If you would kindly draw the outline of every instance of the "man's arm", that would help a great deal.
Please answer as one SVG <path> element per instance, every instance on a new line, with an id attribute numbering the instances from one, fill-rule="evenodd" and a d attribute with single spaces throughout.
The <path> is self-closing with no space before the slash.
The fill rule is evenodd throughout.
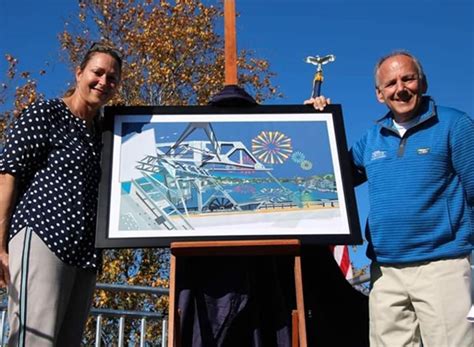
<path id="1" fill-rule="evenodd" d="M 451 145 L 451 159 L 454 169 L 459 176 L 465 192 L 468 203 L 472 206 L 474 206 L 474 171 L 473 167 L 474 159 L 474 120 L 466 115 L 461 115 L 457 120 L 451 131 L 451 137 L 450 141 Z"/>
<path id="2" fill-rule="evenodd" d="M 16 198 L 16 191 L 15 178 L 13 175 L 6 173 L 0 173 L 0 287 L 5 287 L 10 281 L 10 275 L 8 265 L 8 254 L 7 250 L 9 225 L 12 212 Z"/>
<path id="3" fill-rule="evenodd" d="M 366 182 L 367 180 L 365 169 L 358 167 L 355 163 L 354 159 L 352 158 L 351 162 L 352 168 L 352 176 L 353 184 L 354 186 L 358 186 Z M 351 157 L 353 154 L 352 150 L 351 149 L 350 153 Z"/>

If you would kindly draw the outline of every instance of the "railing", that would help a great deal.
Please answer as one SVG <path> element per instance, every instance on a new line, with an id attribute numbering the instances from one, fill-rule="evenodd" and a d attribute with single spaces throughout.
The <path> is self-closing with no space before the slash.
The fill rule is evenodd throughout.
<path id="1" fill-rule="evenodd" d="M 147 320 L 162 320 L 161 333 L 161 346 L 164 347 L 167 345 L 167 317 L 164 317 L 161 313 L 155 312 L 110 309 L 104 308 L 91 308 L 90 315 L 96 317 L 95 334 L 95 346 L 100 347 L 102 344 L 102 335 L 103 331 L 102 326 L 103 318 L 119 318 L 118 331 L 118 347 L 123 347 L 125 339 L 124 333 L 126 320 L 135 319 L 140 319 L 140 327 L 139 346 L 144 347 L 146 340 L 145 333 Z M 140 286 L 135 286 L 114 284 L 96 283 L 96 289 L 105 290 L 111 292 L 127 292 L 157 295 L 169 295 L 169 289 L 165 288 L 159 288 Z M 6 317 L 7 305 L 4 303 L 0 305 L 0 346 L 4 346 L 8 330 L 8 326 Z"/>
<path id="2" fill-rule="evenodd" d="M 1 306 L 0 304 L 1 316 L 0 337 L 0 346 L 4 346 L 5 335 L 5 326 L 7 309 L 7 305 L 3 304 Z"/>
<path id="3" fill-rule="evenodd" d="M 363 284 L 370 281 L 370 274 L 366 274 L 368 273 L 361 275 L 348 280 L 349 283 L 353 286 L 355 286 Z"/>
<path id="4" fill-rule="evenodd" d="M 125 338 L 124 336 L 125 322 L 126 319 L 140 319 L 140 331 L 139 346 L 141 347 L 145 346 L 146 337 L 145 336 L 145 332 L 147 319 L 150 320 L 155 319 L 157 320 L 162 319 L 161 335 L 162 337 L 161 346 L 164 347 L 167 345 L 167 319 L 161 313 L 140 311 L 122 310 L 99 308 L 93 308 L 91 311 L 91 315 L 96 316 L 95 347 L 101 347 L 102 319 L 104 317 L 119 317 L 118 334 L 118 347 L 123 347 Z M 105 290 L 111 292 L 124 292 L 139 293 L 157 295 L 169 295 L 169 289 L 165 288 L 161 288 L 140 286 L 136 286 L 113 284 L 97 283 L 96 289 Z"/>
<path id="5" fill-rule="evenodd" d="M 147 320 L 162 320 L 161 333 L 162 338 L 161 345 L 163 347 L 167 346 L 167 317 L 164 317 L 161 313 L 153 312 L 126 310 L 122 310 L 102 308 L 91 308 L 90 315 L 96 317 L 95 334 L 95 347 L 101 347 L 103 329 L 102 328 L 102 322 L 104 318 L 118 318 L 118 347 L 123 347 L 125 339 L 124 333 L 126 320 L 135 319 L 140 319 L 140 329 L 139 346 L 144 347 L 146 340 L 145 333 Z M 159 288 L 140 286 L 135 286 L 114 284 L 96 283 L 96 289 L 112 292 L 127 292 L 157 295 L 169 295 L 169 289 L 165 288 Z M 8 328 L 6 322 L 6 315 L 7 305 L 4 303 L 0 305 L 0 346 L 4 346 L 4 342 L 6 338 Z M 350 285 L 357 286 L 365 283 L 370 280 L 370 274 L 365 274 L 349 280 Z"/>
<path id="6" fill-rule="evenodd" d="M 100 347 L 102 344 L 102 332 L 103 334 L 102 323 L 104 318 L 118 318 L 118 347 L 123 347 L 125 339 L 124 333 L 126 320 L 135 319 L 140 319 L 140 329 L 139 346 L 144 347 L 146 340 L 145 334 L 146 326 L 148 320 L 162 320 L 161 333 L 161 347 L 167 346 L 167 317 L 164 317 L 161 313 L 153 312 L 126 310 L 122 310 L 102 308 L 91 308 L 90 315 L 96 317 L 95 334 L 95 346 Z M 96 283 L 96 289 L 112 292 L 127 292 L 147 294 L 162 296 L 163 295 L 169 295 L 169 289 L 165 288 L 159 288 L 140 286 L 135 286 L 114 284 Z M 6 315 L 7 305 L 4 303 L 0 305 L 0 346 L 4 346 L 4 342 L 6 338 L 8 328 L 6 322 Z M 349 280 L 349 283 L 354 286 L 362 285 L 370 280 L 370 274 L 365 274 Z"/>
<path id="7" fill-rule="evenodd" d="M 101 346 L 102 321 L 103 317 L 112 317 L 119 318 L 118 335 L 118 346 L 123 347 L 125 338 L 124 335 L 125 319 L 140 319 L 140 334 L 139 347 L 145 346 L 145 331 L 147 319 L 150 320 L 156 319 L 157 320 L 162 319 L 162 330 L 161 334 L 162 338 L 161 345 L 163 347 L 167 346 L 167 319 L 161 313 L 141 311 L 119 310 L 100 308 L 92 308 L 90 314 L 96 318 L 95 345 L 97 347 Z M 156 295 L 169 295 L 169 289 L 162 288 L 113 284 L 97 283 L 95 288 L 112 292 L 128 292 L 149 294 Z M 0 346 L 4 346 L 8 329 L 6 319 L 7 306 L 6 303 L 0 303 Z M 364 274 L 348 281 L 352 286 L 356 287 L 364 284 L 370 281 L 370 274 Z M 474 265 L 471 266 L 473 274 L 473 298 L 474 296 Z"/>

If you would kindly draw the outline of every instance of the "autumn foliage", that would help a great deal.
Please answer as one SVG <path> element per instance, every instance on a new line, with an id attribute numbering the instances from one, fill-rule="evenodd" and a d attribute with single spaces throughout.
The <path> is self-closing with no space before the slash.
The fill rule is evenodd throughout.
<path id="1" fill-rule="evenodd" d="M 40 95 L 37 91 L 37 81 L 29 71 L 20 71 L 18 59 L 9 54 L 5 54 L 5 58 L 7 62 L 7 70 L 0 84 L 0 144 L 3 142 L 6 128 L 14 117 L 19 115 L 20 111 L 35 100 Z M 44 74 L 46 70 L 39 70 L 38 76 Z"/>
<path id="2" fill-rule="evenodd" d="M 106 283 L 116 283 L 129 285 L 167 288 L 169 284 L 169 249 L 159 248 L 161 249 L 138 249 L 108 250 L 104 252 L 104 264 L 97 282 Z M 97 290 L 93 303 L 93 307 L 120 310 L 154 312 L 161 313 L 163 317 L 167 316 L 169 300 L 167 295 L 158 295 L 123 292 L 113 293 L 103 290 Z M 108 318 L 104 317 L 102 321 L 102 345 L 117 345 L 118 331 L 117 318 Z M 153 346 L 161 344 L 162 321 L 158 319 L 147 320 L 145 336 L 148 343 Z M 138 345 L 140 330 L 140 319 L 128 319 L 125 328 L 124 335 L 127 341 L 132 342 L 132 345 Z M 88 322 L 84 339 L 84 345 L 94 345 L 95 336 L 96 320 L 91 318 Z"/>
<path id="3" fill-rule="evenodd" d="M 222 2 L 210 6 L 209 1 L 191 0 L 147 0 L 143 1 L 127 0 L 83 0 L 79 2 L 78 12 L 65 23 L 65 29 L 58 36 L 64 61 L 74 70 L 93 42 L 99 42 L 115 47 L 123 57 L 122 82 L 119 92 L 110 103 L 126 105 L 198 105 L 207 104 L 212 96 L 223 89 L 224 75 L 224 44 L 222 36 L 223 18 Z M 126 250 L 109 250 L 104 253 L 104 265 L 97 282 L 168 287 L 168 265 L 169 249 Z M 11 110 L 0 111 L 0 137 L 4 134 L 8 121 L 18 114 L 20 110 L 39 96 L 36 79 L 27 72 L 18 72 L 18 60 L 7 54 L 8 68 L 5 82 L 0 87 L 0 107 L 11 103 Z M 240 50 L 238 57 L 239 84 L 259 102 L 279 96 L 277 90 L 272 84 L 268 61 L 255 57 L 252 51 Z M 125 310 L 139 310 L 160 312 L 167 315 L 168 298 L 126 293 L 115 294 L 104 291 L 97 291 L 93 306 Z M 161 341 L 160 327 L 149 323 L 147 330 L 148 341 L 154 346 Z M 116 321 L 114 330 L 108 330 L 110 323 L 104 322 L 103 342 L 112 344 L 117 334 Z M 138 322 L 127 326 L 126 336 L 135 342 L 139 332 Z M 94 321 L 90 321 L 84 343 L 89 344 L 93 342 Z"/>
<path id="4" fill-rule="evenodd" d="M 221 6 L 206 5 L 200 0 L 155 1 L 113 0 L 86 0 L 81 2 L 78 17 L 74 22 L 69 22 L 60 37 L 61 45 L 72 67 L 78 64 L 83 54 L 89 47 L 91 42 L 100 37 L 100 41 L 116 47 L 125 59 L 125 66 L 121 91 L 113 102 L 128 105 L 178 105 L 205 104 L 209 102 L 211 96 L 222 89 L 224 78 L 224 48 L 222 36 L 217 33 L 216 25 L 223 23 Z M 238 59 L 239 83 L 260 102 L 277 94 L 276 88 L 271 85 L 271 74 L 267 60 L 254 58 L 252 52 L 241 50 Z"/>

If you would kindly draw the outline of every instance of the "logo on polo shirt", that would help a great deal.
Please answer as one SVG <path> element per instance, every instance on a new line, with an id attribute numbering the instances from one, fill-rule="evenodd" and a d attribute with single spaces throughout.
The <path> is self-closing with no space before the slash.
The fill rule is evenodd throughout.
<path id="1" fill-rule="evenodd" d="M 377 150 L 373 152 L 372 151 L 371 157 L 371 161 L 382 159 L 387 157 L 386 152 L 386 151 Z"/>
<path id="2" fill-rule="evenodd" d="M 417 149 L 417 154 L 421 155 L 425 155 L 429 153 L 430 152 L 430 148 L 421 148 Z"/>

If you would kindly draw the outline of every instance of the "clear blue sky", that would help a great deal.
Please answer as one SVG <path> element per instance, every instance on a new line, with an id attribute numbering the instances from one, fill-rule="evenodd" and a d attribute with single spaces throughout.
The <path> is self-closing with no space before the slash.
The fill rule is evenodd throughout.
<path id="1" fill-rule="evenodd" d="M 385 113 L 385 107 L 376 101 L 373 84 L 373 66 L 380 56 L 397 49 L 407 49 L 419 58 L 424 66 L 429 85 L 428 93 L 434 97 L 438 103 L 455 107 L 474 115 L 474 90 L 473 86 L 474 68 L 474 2 L 470 0 L 397 0 L 236 0 L 236 6 L 240 16 L 237 20 L 237 36 L 238 48 L 254 49 L 258 56 L 270 60 L 271 70 L 277 73 L 275 81 L 285 98 L 268 101 L 267 104 L 300 104 L 310 95 L 314 66 L 304 63 L 305 56 L 332 54 L 336 55 L 336 61 L 326 66 L 322 93 L 331 97 L 334 103 L 342 103 L 348 143 L 353 144 L 375 120 Z M 78 1 L 66 0 L 0 0 L 0 21 L 2 28 L 0 32 L 0 72 L 5 71 L 4 53 L 11 53 L 20 60 L 22 69 L 32 70 L 44 68 L 44 62 L 49 61 L 48 73 L 38 87 L 48 97 L 54 97 L 65 89 L 65 84 L 71 81 L 71 75 L 64 64 L 58 60 L 59 50 L 57 35 L 63 28 L 65 19 L 76 12 Z M 356 189 L 362 226 L 368 212 L 366 187 Z M 368 264 L 362 250 L 352 256 L 357 266 Z M 205 0 L 211 4 L 217 1 Z M 404 209 L 400 206 L 401 215 Z"/>

